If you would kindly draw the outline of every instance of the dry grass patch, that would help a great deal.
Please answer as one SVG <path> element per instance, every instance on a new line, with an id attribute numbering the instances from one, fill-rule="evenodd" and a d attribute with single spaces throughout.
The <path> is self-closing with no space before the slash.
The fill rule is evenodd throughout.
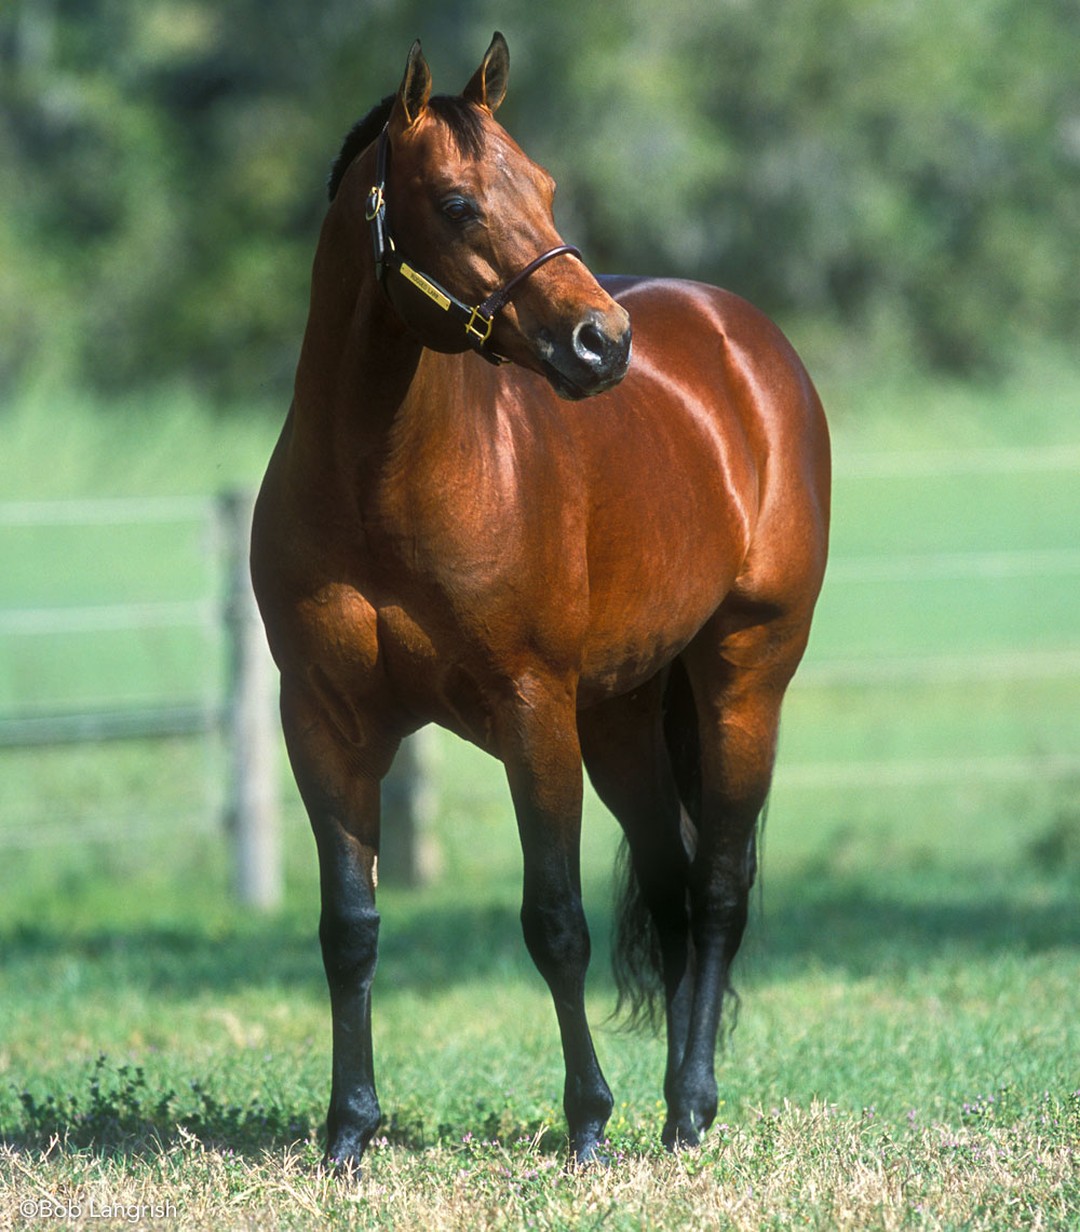
<path id="1" fill-rule="evenodd" d="M 73 1225 L 185 1229 L 302 1228 L 322 1225 L 457 1232 L 503 1229 L 758 1229 L 792 1227 L 842 1230 L 1068 1228 L 1080 1221 L 1077 1153 L 1080 1148 L 1080 1095 L 1051 1098 L 1006 1124 L 978 1114 L 958 1130 L 941 1124 L 890 1126 L 819 1103 L 803 1108 L 788 1104 L 742 1126 L 717 1128 L 701 1150 L 670 1156 L 625 1140 L 612 1142 L 610 1166 L 568 1170 L 546 1134 L 510 1141 L 465 1139 L 415 1150 L 376 1140 L 361 1178 L 330 1176 L 320 1169 L 314 1140 L 246 1155 L 202 1140 L 180 1127 L 171 1142 L 135 1142 L 109 1155 L 54 1139 L 42 1147 L 5 1146 L 0 1155 L 0 1228 Z"/>

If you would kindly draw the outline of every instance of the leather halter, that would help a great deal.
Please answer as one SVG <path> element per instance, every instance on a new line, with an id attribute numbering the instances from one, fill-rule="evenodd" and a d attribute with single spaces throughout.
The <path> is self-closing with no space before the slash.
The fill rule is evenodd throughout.
<path id="1" fill-rule="evenodd" d="M 370 225 L 377 277 L 402 319 L 419 334 L 426 347 L 448 353 L 459 353 L 471 348 L 492 364 L 508 362 L 488 347 L 495 317 L 508 303 L 514 290 L 550 259 L 566 254 L 582 259 L 578 248 L 564 244 L 542 253 L 479 304 L 469 305 L 457 298 L 437 282 L 408 263 L 396 247 L 387 223 L 386 188 L 390 148 L 387 127 L 383 127 L 378 140 L 376 155 L 376 181 L 368 193 L 365 217 Z"/>

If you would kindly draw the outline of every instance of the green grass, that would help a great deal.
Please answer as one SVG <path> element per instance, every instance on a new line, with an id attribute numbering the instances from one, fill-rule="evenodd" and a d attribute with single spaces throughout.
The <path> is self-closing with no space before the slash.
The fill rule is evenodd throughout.
<path id="1" fill-rule="evenodd" d="M 318 959 L 310 885 L 296 887 L 281 918 L 245 921 L 226 907 L 212 875 L 200 894 L 187 877 L 188 903 L 76 896 L 40 910 L 37 923 L 5 926 L 0 1123 L 10 1147 L 0 1163 L 14 1194 L 174 1204 L 185 1226 L 309 1226 L 317 1213 L 357 1227 L 524 1227 L 611 1226 L 860 1227 L 1027 1227 L 1038 1209 L 1057 1228 L 1080 1215 L 1075 1152 L 1080 1144 L 1077 922 L 1074 906 L 1080 876 L 963 865 L 917 874 L 903 868 L 882 875 L 834 851 L 788 875 L 766 869 L 766 909 L 742 963 L 740 1022 L 720 1058 L 721 1122 L 701 1151 L 671 1161 L 659 1152 L 661 1047 L 657 1041 L 598 1027 L 598 1048 L 615 1093 L 610 1172 L 564 1175 L 558 1051 L 551 1007 L 518 938 L 511 844 L 504 844 L 486 878 L 465 864 L 454 884 L 418 894 L 386 893 L 375 1030 L 385 1121 L 360 1184 L 329 1183 L 316 1172 L 328 1065 L 328 1018 Z M 593 1020 L 602 1025 L 613 997 L 600 953 L 590 996 Z M 595 862 L 590 897 L 599 951 L 609 926 Z"/>
<path id="2" fill-rule="evenodd" d="M 839 571 L 827 586 L 806 669 L 790 696 L 765 841 L 764 888 L 738 968 L 739 1022 L 719 1055 L 720 1123 L 700 1150 L 671 1159 L 658 1149 L 663 1044 L 605 1022 L 615 999 L 607 962 L 615 824 L 588 798 L 583 869 L 594 947 L 589 1006 L 602 1062 L 616 1095 L 608 1170 L 564 1171 L 558 1042 L 548 995 L 526 956 L 517 919 L 520 863 L 506 789 L 494 764 L 448 737 L 442 743 L 437 833 L 447 873 L 427 891 L 379 890 L 383 924 L 374 1024 L 385 1123 L 360 1180 L 331 1180 L 317 1170 L 329 1068 L 329 1017 L 316 938 L 317 882 L 313 847 L 285 770 L 287 905 L 269 919 L 247 917 L 230 899 L 228 851 L 219 823 L 222 750 L 209 738 L 0 753 L 0 1227 L 52 1225 L 47 1201 L 94 1209 L 171 1204 L 159 1226 L 183 1228 L 345 1226 L 363 1228 L 1066 1228 L 1080 1226 L 1080 779 L 1023 772 L 1025 760 L 1074 756 L 1080 746 L 1078 576 L 861 580 Z M 857 471 L 866 452 L 1076 445 L 1080 378 L 1048 366 L 1048 388 L 1016 386 L 988 397 L 920 383 L 869 399 L 853 385 L 837 391 L 836 561 L 976 551 L 1072 550 L 1080 513 L 1075 474 L 1054 471 L 903 478 Z M 255 482 L 275 432 L 273 417 L 217 421 L 189 403 L 106 409 L 27 402 L 0 418 L 0 471 L 6 496 L 200 495 Z M 214 594 L 218 581 L 197 527 L 129 531 L 104 545 L 87 530 L 0 533 L 0 608 Z M 81 704 L 111 694 L 149 699 L 217 686 L 221 652 L 198 641 L 108 634 L 66 646 L 59 636 L 0 647 L 0 709 Z M 1002 652 L 1072 656 L 1071 664 L 982 682 L 937 669 L 886 685 L 829 677 L 837 662 L 992 658 Z M 124 823 L 122 842 L 94 829 Z M 37 1219 L 20 1214 L 20 1202 L 39 1202 Z"/>

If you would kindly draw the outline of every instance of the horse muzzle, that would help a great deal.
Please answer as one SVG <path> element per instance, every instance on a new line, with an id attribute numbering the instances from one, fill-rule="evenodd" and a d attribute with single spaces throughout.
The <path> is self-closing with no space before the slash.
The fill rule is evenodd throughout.
<path id="1" fill-rule="evenodd" d="M 541 331 L 536 343 L 544 374 L 558 395 L 566 400 L 580 400 L 603 392 L 617 385 L 627 373 L 630 364 L 632 335 L 628 314 L 615 304 L 610 312 L 591 311 L 575 325 L 568 337 L 557 339 L 547 330 Z"/>

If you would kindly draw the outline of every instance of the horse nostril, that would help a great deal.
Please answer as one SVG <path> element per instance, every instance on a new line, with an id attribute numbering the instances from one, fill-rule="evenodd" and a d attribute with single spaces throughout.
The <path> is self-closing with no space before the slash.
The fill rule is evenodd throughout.
<path id="1" fill-rule="evenodd" d="M 610 345 L 608 340 L 592 321 L 587 320 L 579 324 L 576 328 L 573 335 L 573 349 L 578 358 L 590 365 L 595 365 L 602 362 L 606 351 Z"/>

